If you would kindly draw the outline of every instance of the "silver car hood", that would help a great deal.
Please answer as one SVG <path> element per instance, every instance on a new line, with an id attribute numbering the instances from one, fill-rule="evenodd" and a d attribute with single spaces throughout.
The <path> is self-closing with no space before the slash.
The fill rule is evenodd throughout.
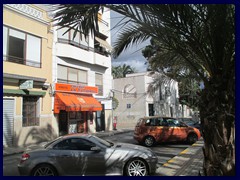
<path id="1" fill-rule="evenodd" d="M 129 151 L 129 150 L 134 152 L 137 153 L 135 152 L 146 153 L 153 153 L 151 149 L 149 148 L 138 145 L 131 144 L 127 143 L 116 143 L 114 146 L 115 150 L 119 150 L 117 149 L 124 150 Z"/>

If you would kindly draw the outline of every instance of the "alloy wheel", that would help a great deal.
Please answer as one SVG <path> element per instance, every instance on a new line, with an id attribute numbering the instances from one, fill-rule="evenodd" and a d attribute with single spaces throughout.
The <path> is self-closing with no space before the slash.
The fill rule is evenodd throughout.
<path id="1" fill-rule="evenodd" d="M 146 176 L 148 172 L 147 173 L 147 168 L 145 163 L 144 161 L 139 159 L 135 159 L 135 160 L 130 161 L 127 166 L 127 175 L 130 176 Z"/>
<path id="2" fill-rule="evenodd" d="M 56 176 L 56 172 L 55 171 L 51 166 L 47 165 L 42 165 L 38 167 L 33 171 L 33 176 Z"/>

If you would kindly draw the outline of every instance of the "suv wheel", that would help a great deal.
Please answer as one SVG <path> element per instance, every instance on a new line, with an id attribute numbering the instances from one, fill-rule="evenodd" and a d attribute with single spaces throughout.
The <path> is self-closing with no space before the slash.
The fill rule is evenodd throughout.
<path id="1" fill-rule="evenodd" d="M 154 145 L 155 143 L 155 139 L 151 136 L 146 136 L 144 140 L 144 144 L 145 146 L 150 147 Z"/>
<path id="2" fill-rule="evenodd" d="M 187 142 L 191 144 L 195 143 L 198 139 L 197 135 L 192 133 L 193 134 L 189 134 L 187 138 Z"/>

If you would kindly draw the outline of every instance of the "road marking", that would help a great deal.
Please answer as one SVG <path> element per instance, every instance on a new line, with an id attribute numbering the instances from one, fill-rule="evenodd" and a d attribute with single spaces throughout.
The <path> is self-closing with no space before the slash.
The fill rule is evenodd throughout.
<path id="1" fill-rule="evenodd" d="M 164 163 L 163 166 L 168 166 L 168 163 Z"/>
<path id="2" fill-rule="evenodd" d="M 190 150 L 186 149 L 183 151 L 179 153 L 181 154 L 185 154 Z"/>
<path id="3" fill-rule="evenodd" d="M 170 159 L 168 162 L 168 163 L 172 163 L 176 161 L 174 159 Z"/>

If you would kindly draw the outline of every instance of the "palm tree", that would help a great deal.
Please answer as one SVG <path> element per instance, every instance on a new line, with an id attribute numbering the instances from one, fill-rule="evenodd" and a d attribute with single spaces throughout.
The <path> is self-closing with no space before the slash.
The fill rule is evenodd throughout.
<path id="1" fill-rule="evenodd" d="M 180 95 L 179 102 L 182 104 L 184 104 L 196 110 L 198 110 L 199 97 L 197 94 L 200 90 L 199 85 L 201 81 L 197 73 L 193 70 L 189 66 L 184 60 L 185 59 L 179 59 L 181 58 L 175 59 L 175 54 L 169 54 L 165 52 L 160 50 L 161 44 L 156 38 L 152 38 L 150 41 L 151 44 L 145 47 L 142 51 L 143 56 L 147 59 L 148 63 L 148 68 L 146 68 L 150 71 L 156 71 L 160 73 L 160 74 L 164 74 L 166 76 L 161 76 L 157 78 L 161 83 L 162 80 L 158 78 L 164 78 L 169 77 L 174 80 L 178 82 L 179 82 L 179 97 Z M 160 84 L 155 81 L 151 82 L 151 86 L 157 86 Z"/>
<path id="2" fill-rule="evenodd" d="M 126 17 L 128 25 L 121 29 L 120 35 L 114 46 L 113 56 L 116 57 L 132 44 L 144 41 L 149 38 L 156 38 L 160 44 L 159 51 L 163 52 L 162 58 L 172 56 L 176 62 L 180 59 L 184 61 L 199 77 L 204 83 L 204 88 L 201 93 L 200 117 L 203 128 L 203 136 L 205 144 L 203 149 L 204 155 L 204 170 L 206 175 L 235 175 L 235 66 L 235 9 L 234 5 L 222 4 L 183 4 L 179 5 L 173 4 L 143 4 L 93 5 L 73 5 L 62 5 L 56 14 L 55 17 L 59 25 L 68 27 L 69 25 L 73 28 L 86 34 L 90 32 L 93 34 L 98 31 L 98 24 L 97 13 L 103 6 L 108 7 Z"/>
<path id="3" fill-rule="evenodd" d="M 112 72 L 113 78 L 122 78 L 126 77 L 126 73 L 127 74 L 135 73 L 136 72 L 135 68 L 132 68 L 131 66 L 124 64 L 123 65 L 115 66 L 112 67 Z"/>

